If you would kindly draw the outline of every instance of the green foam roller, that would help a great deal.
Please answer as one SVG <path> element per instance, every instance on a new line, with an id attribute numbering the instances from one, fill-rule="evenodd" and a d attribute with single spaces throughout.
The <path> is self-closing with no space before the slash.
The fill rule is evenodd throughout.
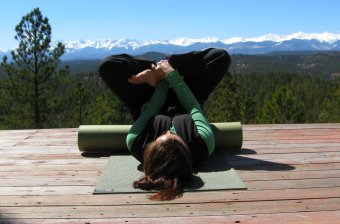
<path id="1" fill-rule="evenodd" d="M 239 122 L 226 122 L 224 123 L 212 123 L 210 124 L 215 138 L 215 148 L 218 149 L 224 150 L 229 149 L 240 149 L 242 146 L 243 139 L 242 124 Z"/>
<path id="2" fill-rule="evenodd" d="M 126 136 L 128 132 L 132 125 L 81 125 L 78 130 L 78 147 L 81 152 L 94 153 L 120 153 L 124 152 L 128 153 L 128 150 L 126 146 Z M 211 127 L 215 136 L 216 148 L 221 150 L 232 149 L 240 149 L 242 146 L 243 135 L 242 132 L 242 126 L 240 122 L 228 122 L 226 123 L 211 123 Z"/>

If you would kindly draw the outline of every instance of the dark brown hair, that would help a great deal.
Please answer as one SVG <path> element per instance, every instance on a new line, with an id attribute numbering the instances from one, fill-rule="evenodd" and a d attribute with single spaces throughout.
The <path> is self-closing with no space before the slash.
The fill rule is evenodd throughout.
<path id="1" fill-rule="evenodd" d="M 152 200 L 172 200 L 182 196 L 184 185 L 191 179 L 193 172 L 190 152 L 186 144 L 175 139 L 168 139 L 161 142 L 151 142 L 146 148 L 144 152 L 144 164 L 143 164 L 145 176 L 134 182 L 133 185 L 136 188 L 140 188 L 146 190 L 160 190 L 149 198 Z"/>

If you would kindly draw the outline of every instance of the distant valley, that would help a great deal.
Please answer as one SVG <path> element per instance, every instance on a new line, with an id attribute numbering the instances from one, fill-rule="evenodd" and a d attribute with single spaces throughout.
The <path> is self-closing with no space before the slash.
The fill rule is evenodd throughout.
<path id="1" fill-rule="evenodd" d="M 278 72 L 295 73 L 301 75 L 307 75 L 329 79 L 340 74 L 340 51 L 336 52 L 288 52 L 290 53 L 285 52 L 260 55 L 253 55 L 233 54 L 231 55 L 232 61 L 230 72 L 234 73 L 249 74 L 253 73 L 256 74 L 262 74 L 272 72 Z M 76 74 L 82 72 L 89 72 L 91 71 L 96 72 L 101 60 L 80 60 L 76 61 L 62 62 L 62 65 L 67 63 L 70 67 L 71 74 Z M 167 55 L 157 52 L 149 52 L 138 56 L 157 61 L 163 59 Z"/>
<path id="2" fill-rule="evenodd" d="M 307 75 L 329 79 L 333 76 L 340 76 L 340 51 L 328 52 L 316 52 L 306 51 L 304 52 L 279 52 L 261 55 L 253 55 L 233 54 L 231 55 L 232 61 L 230 72 L 244 74 L 263 74 L 271 72 L 278 72 L 295 73 L 301 75 Z M 75 75 L 80 73 L 97 72 L 97 70 L 101 60 L 97 59 L 91 60 L 74 60 L 61 62 L 60 66 L 69 65 L 71 75 Z M 148 52 L 139 56 L 157 61 L 165 58 L 166 54 L 155 52 Z M 6 77 L 4 72 L 0 70 L 0 78 Z"/>

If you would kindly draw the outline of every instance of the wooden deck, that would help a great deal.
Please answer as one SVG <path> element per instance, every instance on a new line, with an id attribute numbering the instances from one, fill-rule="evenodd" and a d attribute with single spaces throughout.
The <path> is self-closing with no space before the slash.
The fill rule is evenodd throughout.
<path id="1" fill-rule="evenodd" d="M 28 130 L 0 131 L 0 223 L 169 223 L 328 223 L 340 223 L 340 124 L 296 124 L 294 125 L 244 125 L 244 149 L 238 155 L 226 154 L 228 159 L 247 186 L 249 190 L 235 191 L 214 191 L 185 193 L 182 198 L 169 202 L 156 202 L 148 200 L 144 194 L 92 195 L 94 187 L 109 158 L 85 158 L 80 155 L 77 146 L 77 129 Z"/>

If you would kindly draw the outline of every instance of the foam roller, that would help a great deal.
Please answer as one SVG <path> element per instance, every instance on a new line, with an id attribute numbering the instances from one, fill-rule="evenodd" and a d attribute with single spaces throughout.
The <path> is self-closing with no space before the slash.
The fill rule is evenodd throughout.
<path id="1" fill-rule="evenodd" d="M 81 125 L 78 130 L 78 147 L 81 152 L 94 153 L 120 153 L 129 152 L 126 145 L 126 136 L 128 132 L 132 125 Z M 232 149 L 240 149 L 242 146 L 243 135 L 242 132 L 242 126 L 240 122 L 229 122 L 225 123 L 212 123 L 210 124 L 215 137 L 215 144 L 217 149 L 225 150 Z"/>

